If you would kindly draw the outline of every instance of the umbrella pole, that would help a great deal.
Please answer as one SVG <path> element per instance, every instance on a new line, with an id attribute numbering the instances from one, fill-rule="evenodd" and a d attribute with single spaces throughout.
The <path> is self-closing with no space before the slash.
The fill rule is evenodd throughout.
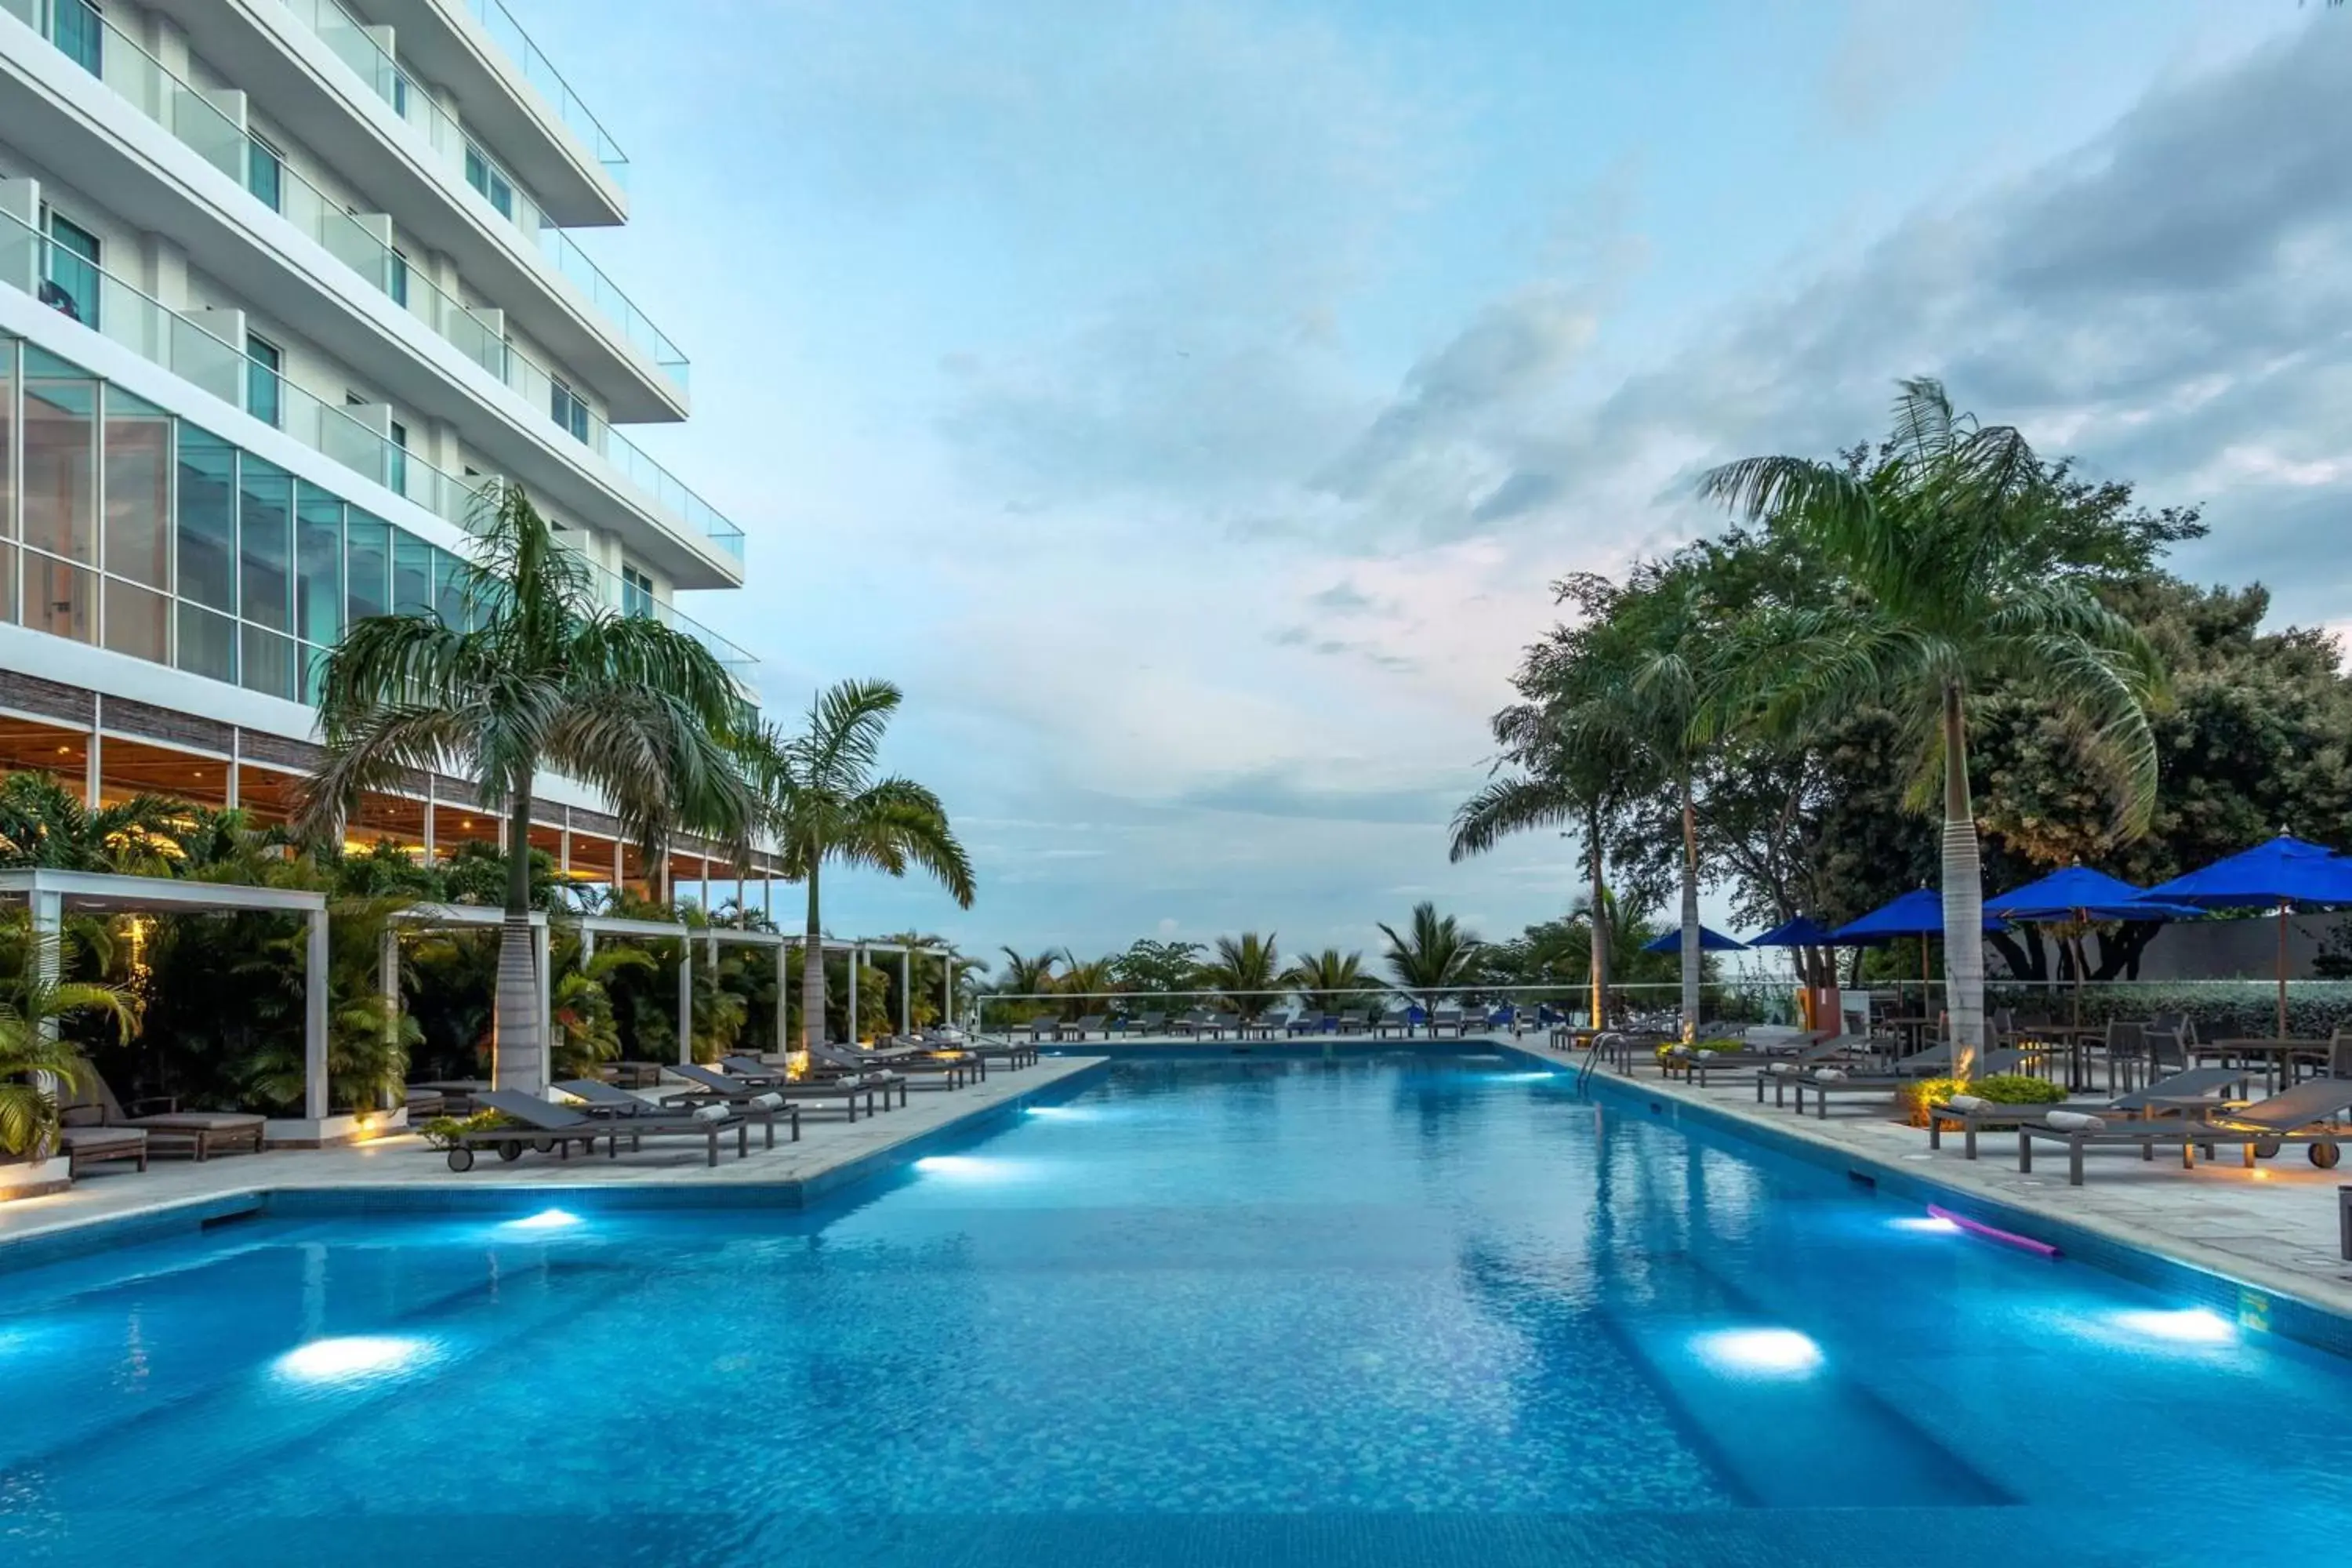
<path id="1" fill-rule="evenodd" d="M 2287 915 L 2290 905 L 2283 900 L 2277 915 L 2276 1002 L 2276 1037 L 2282 1040 L 2287 1037 Z"/>

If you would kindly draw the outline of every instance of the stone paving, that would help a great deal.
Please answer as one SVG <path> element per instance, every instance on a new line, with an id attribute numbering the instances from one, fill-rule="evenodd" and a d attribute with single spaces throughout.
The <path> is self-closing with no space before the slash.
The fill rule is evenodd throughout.
<path id="1" fill-rule="evenodd" d="M 1947 1134 L 1941 1151 L 1930 1152 L 1926 1132 L 1896 1119 L 1888 1100 L 1851 1098 L 1833 1100 L 1826 1120 L 1757 1103 L 1751 1074 L 1725 1074 L 1702 1089 L 1641 1067 L 1630 1074 L 1602 1069 L 1654 1097 L 1699 1104 L 1737 1122 L 1808 1140 L 1853 1159 L 2037 1213 L 2336 1311 L 2352 1315 L 2352 1263 L 2341 1258 L 2338 1205 L 2347 1171 L 2320 1172 L 2296 1146 L 2246 1170 L 2238 1149 L 2224 1143 L 2215 1160 L 2184 1170 L 2176 1152 L 2146 1162 L 2128 1149 L 2095 1149 L 2087 1152 L 2084 1186 L 2069 1186 L 2064 1150 L 2046 1142 L 2037 1146 L 2032 1174 L 2020 1173 L 2014 1132 L 1982 1132 L 1977 1160 L 1965 1160 L 1958 1135 Z"/>
<path id="2" fill-rule="evenodd" d="M 128 1163 L 89 1167 L 67 1193 L 0 1204 L 0 1244 L 97 1220 L 131 1216 L 241 1193 L 324 1188 L 480 1189 L 487 1186 L 732 1186 L 809 1183 L 851 1164 L 961 1123 L 974 1122 L 1098 1065 L 1099 1058 L 1050 1056 L 1036 1065 L 1017 1069 L 992 1067 L 986 1080 L 950 1090 L 915 1085 L 906 1106 L 849 1123 L 825 1101 L 803 1119 L 803 1138 L 795 1144 L 780 1126 L 775 1148 L 764 1149 L 759 1128 L 751 1131 L 750 1155 L 738 1160 L 731 1142 L 723 1142 L 719 1165 L 707 1164 L 707 1144 L 690 1140 L 648 1140 L 638 1152 L 559 1159 L 534 1153 L 507 1164 L 486 1153 L 469 1173 L 453 1173 L 440 1152 L 412 1133 L 336 1148 L 217 1156 L 205 1163 L 157 1158 L 143 1174 Z"/>

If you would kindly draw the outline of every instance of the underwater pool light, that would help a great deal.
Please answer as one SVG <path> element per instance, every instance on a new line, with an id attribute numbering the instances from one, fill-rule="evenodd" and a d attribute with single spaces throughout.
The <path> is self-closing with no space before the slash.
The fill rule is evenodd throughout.
<path id="1" fill-rule="evenodd" d="M 561 1208 L 550 1208 L 533 1215 L 507 1222 L 506 1228 L 517 1230 L 554 1230 L 567 1228 L 583 1223 L 580 1216 Z"/>
<path id="2" fill-rule="evenodd" d="M 1698 1335 L 1691 1344 L 1700 1360 L 1720 1373 L 1748 1376 L 1801 1377 L 1809 1375 L 1822 1365 L 1823 1355 L 1818 1344 L 1808 1336 L 1797 1331 L 1778 1327 L 1717 1331 Z"/>
<path id="3" fill-rule="evenodd" d="M 341 1336 L 310 1342 L 283 1354 L 276 1364 L 281 1374 L 304 1382 L 317 1383 L 351 1381 L 400 1371 L 430 1359 L 430 1347 L 421 1340 L 392 1336 Z"/>
<path id="4" fill-rule="evenodd" d="M 1931 1215 L 1927 1215 L 1900 1217 L 1888 1222 L 1892 1227 L 1921 1234 L 1960 1235 L 1961 1227 L 1950 1218 Z"/>
<path id="5" fill-rule="evenodd" d="M 2228 1320 L 2207 1309 L 2194 1308 L 2171 1310 L 2130 1310 L 2115 1313 L 2113 1321 L 2121 1327 L 2147 1336 L 2182 1343 L 2215 1344 L 2234 1341 L 2237 1331 Z"/>

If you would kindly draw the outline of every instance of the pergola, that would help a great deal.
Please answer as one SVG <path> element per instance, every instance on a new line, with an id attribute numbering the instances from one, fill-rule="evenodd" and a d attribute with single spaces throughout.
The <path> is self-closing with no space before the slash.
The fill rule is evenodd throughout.
<path id="1" fill-rule="evenodd" d="M 0 871 L 0 896 L 27 900 L 36 940 L 36 963 L 40 978 L 52 984 L 58 979 L 64 915 L 68 911 L 111 914 L 149 914 L 251 912 L 302 916 L 307 921 L 304 985 L 304 1117 L 320 1122 L 329 1115 L 329 1086 L 327 1070 L 329 932 L 326 894 L 318 891 L 197 882 L 167 878 L 37 868 Z"/>
<path id="2" fill-rule="evenodd" d="M 407 907 L 392 916 L 382 939 L 379 955 L 378 986 L 382 996 L 395 1008 L 400 997 L 398 944 L 401 928 L 423 931 L 492 931 L 502 927 L 506 915 L 500 907 L 482 905 L 423 904 Z M 531 929 L 534 969 L 542 1029 L 552 1030 L 549 920 L 543 911 L 531 911 L 528 918 Z M 551 1040 L 542 1050 L 537 1064 L 525 1075 L 526 1086 L 533 1092 L 542 1092 L 550 1082 Z M 499 1068 L 512 1065 L 499 1062 L 495 1043 L 491 1081 L 506 1088 Z"/>
<path id="3" fill-rule="evenodd" d="M 867 952 L 899 954 L 901 1015 L 898 1025 L 902 1034 L 913 1034 L 912 957 L 918 952 L 940 954 L 945 961 L 941 1016 L 951 1025 L 954 1018 L 954 984 L 957 969 L 971 966 L 951 950 L 916 947 L 910 944 L 877 941 L 824 938 L 820 943 L 821 952 L 850 955 L 846 994 L 847 1013 L 852 1035 L 856 1034 L 858 996 L 858 975 Z M 804 935 L 782 938 L 789 946 L 805 947 L 807 939 Z M 782 1034 L 782 1002 L 779 1001 L 779 1034 Z M 781 955 L 778 976 L 782 976 Z"/>
<path id="4" fill-rule="evenodd" d="M 677 982 L 677 1032 L 679 1065 L 689 1065 L 694 1060 L 691 1028 L 693 945 L 698 939 L 705 943 L 708 960 L 716 967 L 718 946 L 724 944 L 773 947 L 778 985 L 777 1035 L 781 1043 L 785 1025 L 784 940 L 778 932 L 711 924 L 697 928 L 687 923 L 602 916 L 581 916 L 577 921 L 582 932 L 583 963 L 593 954 L 599 934 L 679 942 L 681 955 Z M 544 960 L 541 966 L 543 994 L 546 984 Z"/>

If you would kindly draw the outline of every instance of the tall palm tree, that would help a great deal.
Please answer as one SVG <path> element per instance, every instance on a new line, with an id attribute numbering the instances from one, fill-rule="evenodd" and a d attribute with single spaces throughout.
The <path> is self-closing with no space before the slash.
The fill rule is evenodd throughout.
<path id="1" fill-rule="evenodd" d="M 1202 984 L 1232 999 L 1244 1020 L 1255 1019 L 1264 1009 L 1269 994 L 1281 983 L 1276 933 L 1244 932 L 1238 937 L 1218 937 L 1214 942 L 1213 958 L 1202 970 Z"/>
<path id="2" fill-rule="evenodd" d="M 1382 960 L 1398 986 L 1429 1005 L 1462 984 L 1471 967 L 1482 940 L 1461 927 L 1454 916 L 1438 916 L 1433 901 L 1423 901 L 1414 907 L 1407 933 L 1402 935 L 1383 921 L 1378 925 L 1389 943 Z"/>
<path id="3" fill-rule="evenodd" d="M 195 809 L 167 797 L 142 795 L 115 805 L 89 808 L 79 795 L 46 773 L 18 772 L 0 780 L 0 867 L 167 875 L 181 857 L 178 837 Z"/>
<path id="4" fill-rule="evenodd" d="M 1279 984 L 1298 990 L 1311 1012 L 1327 1016 L 1340 1010 L 1345 997 L 1364 988 L 1361 952 L 1352 952 L 1343 954 L 1334 947 L 1296 960 L 1279 978 Z"/>
<path id="5" fill-rule="evenodd" d="M 1025 956 L 1009 945 L 1000 948 L 1005 958 L 1003 973 L 992 987 L 998 993 L 1023 1000 L 1024 1017 L 1057 1016 L 1059 1009 L 1045 1000 L 1058 985 L 1057 969 L 1064 955 L 1049 950 Z"/>
<path id="6" fill-rule="evenodd" d="M 344 818 L 363 791 L 393 789 L 411 773 L 451 768 L 470 777 L 486 807 L 506 814 L 507 885 L 495 1003 L 494 1075 L 500 1088 L 533 1087 L 540 1079 L 546 1049 L 528 916 L 532 907 L 529 837 L 532 789 L 541 772 L 559 772 L 598 790 L 652 863 L 662 859 L 671 832 L 688 826 L 744 843 L 751 807 L 725 742 L 748 711 L 730 676 L 700 642 L 650 617 L 621 615 L 598 604 L 588 563 L 561 543 L 518 485 L 486 487 L 472 520 L 473 558 L 458 568 L 466 625 L 451 625 L 433 612 L 369 617 L 354 624 L 327 659 L 320 712 L 325 754 L 305 788 L 296 824 L 308 836 L 339 840 Z"/>
<path id="7" fill-rule="evenodd" d="M 1073 998 L 1065 1014 L 1073 1017 L 1107 1010 L 1101 1005 L 1101 1000 L 1121 990 L 1117 975 L 1118 954 L 1107 954 L 1088 961 L 1080 961 L 1066 947 L 1063 954 L 1065 967 L 1056 987 Z"/>
<path id="8" fill-rule="evenodd" d="M 1967 758 L 1969 697 L 1998 685 L 2047 700 L 2073 731 L 2084 762 L 2113 798 L 2117 832 L 2144 831 L 2156 798 L 2158 755 L 2147 710 L 2166 699 L 2166 676 L 2150 644 L 2095 593 L 2095 563 L 2070 559 L 2053 520 L 2059 499 L 2048 470 L 2019 431 L 1955 413 L 1940 383 L 1921 378 L 1902 383 L 1891 437 L 1874 464 L 1841 465 L 1792 457 L 1755 457 L 1710 471 L 1701 487 L 1741 515 L 1800 531 L 1843 576 L 1846 594 L 1825 607 L 1763 611 L 1744 634 L 1753 691 L 1766 723 L 1788 727 L 1868 702 L 1886 702 L 1912 721 L 1923 763 L 1914 799 L 1927 805 L 1939 775 L 1944 818 L 1941 881 L 1948 1004 L 1958 1075 L 1966 1078 L 1984 1043 L 1982 881 Z"/>
<path id="9" fill-rule="evenodd" d="M 972 868 L 936 794 L 900 775 L 876 776 L 882 741 L 902 699 L 898 688 L 884 680 L 850 680 L 837 684 L 814 699 L 803 733 L 788 737 L 769 727 L 746 739 L 746 765 L 761 801 L 760 823 L 777 843 L 786 874 L 806 885 L 806 915 L 800 1048 L 805 1050 L 824 1030 L 825 986 L 820 900 L 822 869 L 827 862 L 861 866 L 902 878 L 911 864 L 939 880 L 961 907 L 969 909 L 975 894 Z"/>

